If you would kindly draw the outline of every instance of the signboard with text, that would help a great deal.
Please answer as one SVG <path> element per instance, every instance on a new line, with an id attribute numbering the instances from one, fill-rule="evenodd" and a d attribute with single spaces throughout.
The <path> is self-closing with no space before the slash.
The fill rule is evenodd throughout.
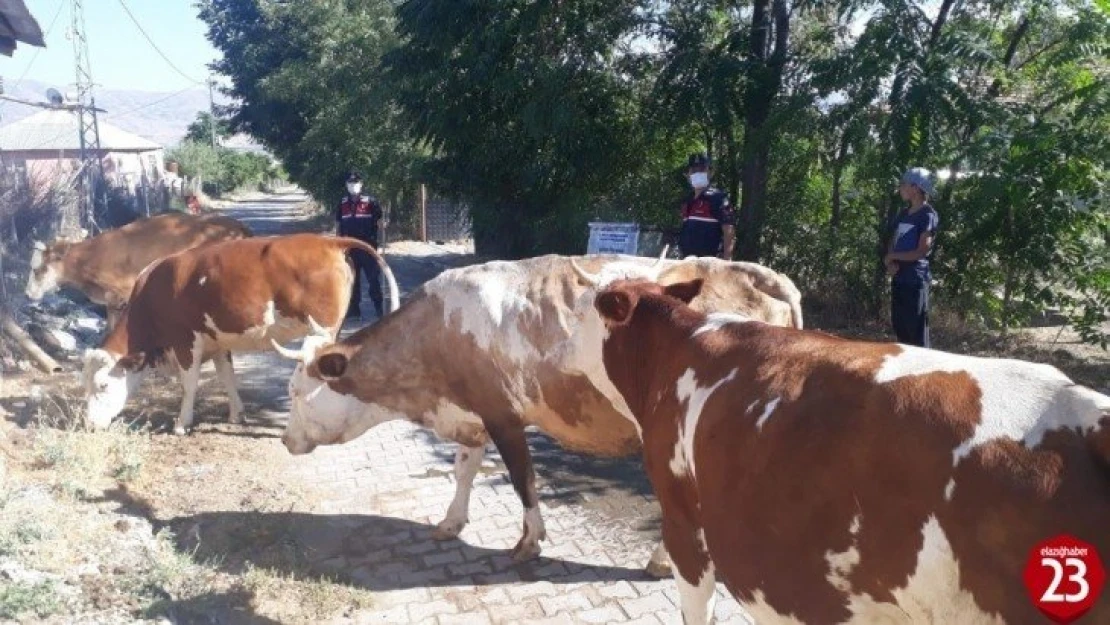
<path id="1" fill-rule="evenodd" d="M 587 254 L 621 254 L 634 255 L 638 253 L 640 226 L 636 223 L 589 222 L 590 232 L 587 248 Z"/>

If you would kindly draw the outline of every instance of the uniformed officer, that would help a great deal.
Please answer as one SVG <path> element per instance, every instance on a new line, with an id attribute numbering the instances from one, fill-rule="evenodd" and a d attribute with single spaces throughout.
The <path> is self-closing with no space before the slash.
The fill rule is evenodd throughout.
<path id="1" fill-rule="evenodd" d="M 686 171 L 692 190 L 692 195 L 684 201 L 681 207 L 682 224 L 679 236 L 678 245 L 682 256 L 714 256 L 731 261 L 735 239 L 735 219 L 726 193 L 709 185 L 710 161 L 705 153 L 690 154 Z"/>
<path id="2" fill-rule="evenodd" d="M 378 249 L 378 226 L 382 216 L 380 204 L 374 196 L 362 194 L 362 181 L 359 173 L 351 172 L 346 179 L 346 195 L 339 204 L 336 212 L 337 230 L 339 235 L 359 239 Z M 360 273 L 364 274 L 368 282 L 368 292 L 378 317 L 383 316 L 383 293 L 379 277 L 380 269 L 370 254 L 362 250 L 352 249 L 348 252 L 348 260 L 352 265 L 354 276 L 350 301 L 347 313 L 348 318 L 361 318 L 360 302 L 361 298 L 361 288 Z"/>

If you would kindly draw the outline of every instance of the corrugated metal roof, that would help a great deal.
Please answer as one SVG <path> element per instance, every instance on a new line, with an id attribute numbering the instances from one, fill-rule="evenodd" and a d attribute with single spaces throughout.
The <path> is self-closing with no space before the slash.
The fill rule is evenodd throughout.
<path id="1" fill-rule="evenodd" d="M 12 56 L 18 41 L 40 47 L 45 47 L 42 31 L 37 21 L 30 13 L 26 7 L 23 0 L 0 0 L 0 52 L 7 56 Z"/>
<path id="2" fill-rule="evenodd" d="M 78 130 L 77 112 L 51 109 L 45 110 L 13 123 L 0 128 L 0 150 L 11 151 L 22 150 L 78 151 L 80 148 Z M 161 145 L 101 121 L 98 123 L 102 151 L 144 151 L 162 149 Z"/>

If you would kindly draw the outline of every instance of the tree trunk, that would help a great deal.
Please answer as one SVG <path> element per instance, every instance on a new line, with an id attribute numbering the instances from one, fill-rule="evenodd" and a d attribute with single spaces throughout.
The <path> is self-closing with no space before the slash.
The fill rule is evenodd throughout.
<path id="1" fill-rule="evenodd" d="M 750 67 L 748 71 L 749 85 L 745 92 L 745 131 L 743 145 L 744 159 L 738 233 L 738 255 L 741 260 L 756 262 L 760 261 L 762 232 L 765 219 L 765 205 L 769 168 L 771 140 L 765 127 L 780 87 L 787 54 L 790 16 L 786 0 L 755 0 L 752 15 L 749 54 Z M 771 50 L 772 30 L 774 35 L 774 46 Z"/>

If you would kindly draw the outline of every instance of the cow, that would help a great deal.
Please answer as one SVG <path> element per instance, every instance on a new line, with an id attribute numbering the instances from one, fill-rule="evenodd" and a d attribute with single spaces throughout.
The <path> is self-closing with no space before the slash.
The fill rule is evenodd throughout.
<path id="1" fill-rule="evenodd" d="M 56 240 L 49 245 L 35 241 L 25 293 L 29 299 L 36 301 L 61 286 L 70 286 L 78 290 L 96 304 L 105 306 L 109 330 L 117 323 L 120 311 L 126 303 L 139 273 L 154 261 L 177 252 L 214 242 L 247 238 L 252 235 L 249 228 L 237 220 L 221 215 L 198 217 L 183 213 L 173 212 L 138 220 L 83 241 Z"/>
<path id="2" fill-rule="evenodd" d="M 662 535 L 673 564 L 685 624 L 705 623 L 712 613 L 715 582 L 720 581 L 758 623 L 1031 623 L 1043 620 L 1023 584 L 1023 568 L 1037 543 L 1066 532 L 1110 555 L 1110 398 L 1075 383 L 1055 367 L 1008 359 L 971 357 L 899 344 L 845 339 L 819 332 L 774 326 L 742 315 L 700 312 L 689 305 L 708 284 L 695 279 L 663 286 L 640 280 L 613 282 L 594 299 L 607 330 L 597 336 L 606 373 L 632 411 L 641 436 L 645 468 L 662 509 Z M 1091 622 L 1110 622 L 1110 605 L 1103 600 Z"/>
<path id="3" fill-rule="evenodd" d="M 633 455 L 640 444 L 625 405 L 604 376 L 600 362 L 601 322 L 589 297 L 601 282 L 625 275 L 641 275 L 665 282 L 702 277 L 708 286 L 695 305 L 708 309 L 743 312 L 771 323 L 801 327 L 800 293 L 788 278 L 760 265 L 707 258 L 676 260 L 613 255 L 574 257 L 546 255 L 517 261 L 495 261 L 445 271 L 416 290 L 397 313 L 334 344 L 328 336 L 309 336 L 298 351 L 275 345 L 284 355 L 299 361 L 289 382 L 291 413 L 282 440 L 292 454 L 305 454 L 322 444 L 346 443 L 386 420 L 405 419 L 433 430 L 441 438 L 460 443 L 455 459 L 456 494 L 433 534 L 436 539 L 456 538 L 468 521 L 469 491 L 490 440 L 499 450 L 524 509 L 524 533 L 510 553 L 518 562 L 538 556 L 545 531 L 534 483 L 534 472 L 524 428 L 533 425 L 557 440 L 564 448 L 601 456 Z M 663 575 L 669 572 L 665 551 L 657 549 L 646 568 L 650 574 Z"/>
<path id="4" fill-rule="evenodd" d="M 398 287 L 389 266 L 372 246 L 354 239 L 313 234 L 298 234 L 286 236 L 256 237 L 222 242 L 182 251 L 154 262 L 141 273 L 118 324 L 107 334 L 100 348 L 89 350 L 84 357 L 83 384 L 86 396 L 88 420 L 94 428 L 104 428 L 119 414 L 143 374 L 153 369 L 178 375 L 184 391 L 174 432 L 184 435 L 193 422 L 193 408 L 201 365 L 211 359 L 229 397 L 231 423 L 240 423 L 243 406 L 237 391 L 231 356 L 232 352 L 270 350 L 271 340 L 288 341 L 310 334 L 336 337 L 348 306 L 353 274 L 345 255 L 350 248 L 362 249 L 374 257 L 381 267 L 390 289 L 391 312 L 399 307 Z"/>

